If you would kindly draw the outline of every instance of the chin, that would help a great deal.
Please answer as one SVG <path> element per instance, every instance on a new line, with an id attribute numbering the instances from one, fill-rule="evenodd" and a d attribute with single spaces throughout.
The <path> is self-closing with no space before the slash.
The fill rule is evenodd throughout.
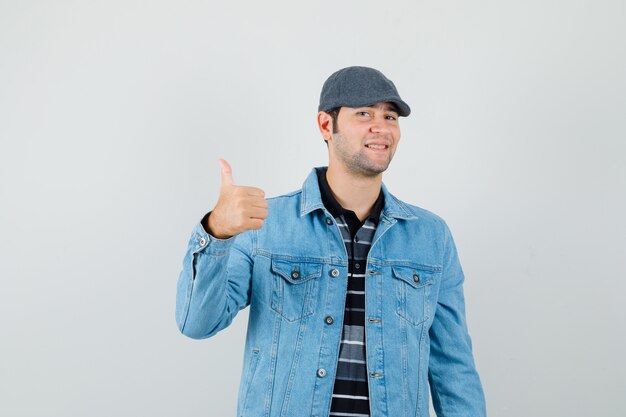
<path id="1" fill-rule="evenodd" d="M 359 174 L 363 176 L 373 177 L 377 176 L 381 174 L 385 171 L 387 170 L 389 164 L 385 164 L 387 165 L 383 165 L 373 166 L 372 165 L 366 166 L 362 166 L 358 167 L 355 171 Z"/>

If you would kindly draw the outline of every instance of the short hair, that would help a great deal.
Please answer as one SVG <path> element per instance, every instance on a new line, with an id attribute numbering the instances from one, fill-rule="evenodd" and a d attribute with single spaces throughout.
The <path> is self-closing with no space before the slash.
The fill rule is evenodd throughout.
<path id="1" fill-rule="evenodd" d="M 338 133 L 337 120 L 340 109 L 340 107 L 336 107 L 327 111 L 326 113 L 330 115 L 332 120 L 333 126 L 333 134 Z M 325 138 L 324 141 L 328 148 L 328 142 Z"/>
<path id="2" fill-rule="evenodd" d="M 337 107 L 332 109 L 327 112 L 331 117 L 333 124 L 333 133 L 338 133 L 338 128 L 337 123 L 338 115 L 340 111 L 341 107 Z"/>

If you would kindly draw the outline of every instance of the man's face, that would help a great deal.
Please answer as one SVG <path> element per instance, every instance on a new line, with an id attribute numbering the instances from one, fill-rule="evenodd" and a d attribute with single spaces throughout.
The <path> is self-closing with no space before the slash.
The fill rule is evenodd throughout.
<path id="1" fill-rule="evenodd" d="M 350 172 L 360 176 L 375 176 L 385 171 L 392 159 L 397 145 L 400 139 L 400 130 L 398 120 L 398 114 L 390 103 L 378 103 L 368 107 L 354 108 L 342 107 L 337 117 L 336 128 L 337 132 L 332 134 L 332 138 L 329 142 L 329 157 L 333 162 L 342 165 Z"/>

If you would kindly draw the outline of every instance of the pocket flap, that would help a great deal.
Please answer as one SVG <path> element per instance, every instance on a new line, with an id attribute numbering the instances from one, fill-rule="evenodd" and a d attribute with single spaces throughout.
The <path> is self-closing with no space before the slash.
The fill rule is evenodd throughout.
<path id="1" fill-rule="evenodd" d="M 409 266 L 392 266 L 393 274 L 396 278 L 400 279 L 415 288 L 418 288 L 427 285 L 432 284 L 436 272 L 431 271 Z"/>
<path id="2" fill-rule="evenodd" d="M 272 261 L 272 271 L 282 276 L 286 280 L 293 284 L 299 284 L 314 278 L 320 277 L 322 273 L 322 264 L 309 262 L 274 259 Z"/>

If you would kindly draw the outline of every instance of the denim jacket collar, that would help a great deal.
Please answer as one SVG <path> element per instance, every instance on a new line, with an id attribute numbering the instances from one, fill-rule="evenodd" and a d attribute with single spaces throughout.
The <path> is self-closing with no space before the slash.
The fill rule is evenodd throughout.
<path id="1" fill-rule="evenodd" d="M 301 217 L 317 209 L 324 209 L 324 205 L 322 201 L 319 185 L 315 168 L 313 168 L 303 184 L 302 191 L 301 209 L 300 214 Z M 388 191 L 384 183 L 381 184 L 384 197 L 384 207 L 380 217 L 386 218 L 403 219 L 408 220 L 417 219 L 418 217 L 411 213 L 410 209 L 403 202 L 399 200 Z"/>

